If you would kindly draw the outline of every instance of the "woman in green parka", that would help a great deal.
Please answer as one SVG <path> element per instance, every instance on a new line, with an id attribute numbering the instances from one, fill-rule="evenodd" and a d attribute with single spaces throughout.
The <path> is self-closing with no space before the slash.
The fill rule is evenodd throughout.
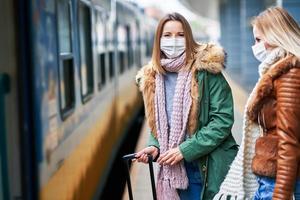
<path id="1" fill-rule="evenodd" d="M 224 66 L 225 55 L 223 49 L 213 44 L 199 44 L 194 41 L 191 29 L 185 18 L 177 13 L 171 13 L 161 19 L 157 28 L 151 62 L 140 70 L 136 77 L 139 88 L 143 95 L 147 121 L 151 131 L 148 146 L 136 154 L 138 161 L 147 163 L 147 154 L 151 154 L 159 164 L 157 183 L 157 199 L 167 200 L 184 199 L 192 200 L 196 199 L 209 200 L 217 193 L 222 182 L 237 151 L 237 145 L 231 133 L 231 129 L 234 121 L 232 96 L 230 87 L 222 74 Z"/>

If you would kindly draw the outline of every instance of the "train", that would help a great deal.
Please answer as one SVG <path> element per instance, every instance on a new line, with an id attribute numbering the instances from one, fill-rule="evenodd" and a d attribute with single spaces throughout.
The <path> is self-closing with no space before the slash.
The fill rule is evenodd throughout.
<path id="1" fill-rule="evenodd" d="M 143 109 L 142 98 L 135 83 L 135 75 L 140 67 L 147 63 L 150 59 L 156 21 L 145 15 L 144 11 L 132 2 L 119 0 L 36 0 L 28 1 L 14 0 L 2 0 L 1 5 L 1 48 L 0 61 L 0 153 L 1 158 L 0 187 L 0 199 L 32 199 L 55 200 L 76 199 L 81 200 L 100 199 L 103 194 L 113 167 L 114 163 L 126 138 L 130 138 L 131 128 L 142 115 Z"/>

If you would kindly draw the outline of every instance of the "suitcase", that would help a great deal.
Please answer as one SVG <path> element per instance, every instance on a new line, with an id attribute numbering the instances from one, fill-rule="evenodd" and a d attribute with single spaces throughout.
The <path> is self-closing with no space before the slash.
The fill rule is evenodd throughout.
<path id="1" fill-rule="evenodd" d="M 132 154 L 128 154 L 123 156 L 123 159 L 125 163 L 127 170 L 127 176 L 126 176 L 128 188 L 129 199 L 132 200 L 133 200 L 132 188 L 131 186 L 130 173 L 130 169 L 129 167 L 132 160 L 136 158 L 135 156 L 136 154 L 134 153 Z M 157 200 L 155 184 L 154 176 L 153 165 L 153 160 L 152 155 L 148 155 L 148 161 L 150 174 L 151 182 L 152 191 L 153 199 L 156 200 Z"/>

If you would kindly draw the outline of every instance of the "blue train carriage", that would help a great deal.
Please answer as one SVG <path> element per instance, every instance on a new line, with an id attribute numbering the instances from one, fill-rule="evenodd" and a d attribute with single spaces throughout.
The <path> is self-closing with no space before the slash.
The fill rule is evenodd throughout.
<path id="1" fill-rule="evenodd" d="M 39 163 L 41 194 L 41 199 L 54 199 L 58 196 L 62 199 L 89 199 L 95 195 L 100 179 L 100 184 L 104 185 L 107 174 L 114 158 L 125 136 L 128 124 L 136 117 L 142 106 L 141 98 L 134 83 L 134 76 L 138 68 L 142 64 L 140 52 L 139 37 L 139 20 L 135 14 L 135 10 L 129 6 L 120 2 L 100 1 L 56 1 L 56 22 L 58 46 L 58 70 L 52 72 L 57 79 L 47 78 L 57 84 L 57 96 L 50 99 L 51 85 L 51 81 L 48 81 L 48 87 L 46 91 L 46 107 L 48 107 L 48 116 L 41 113 L 41 117 L 45 116 L 42 124 L 46 124 L 42 130 L 44 136 L 41 140 L 43 154 Z M 45 40 L 42 44 L 48 44 Z M 52 73 L 47 72 L 48 76 Z"/>
<path id="2" fill-rule="evenodd" d="M 5 60 L 14 59 L 14 67 L 5 69 L 13 85 L 12 92 L 6 99 L 12 99 L 9 109 L 5 112 L 4 119 L 9 122 L 4 135 L 12 137 L 1 141 L 8 141 L 1 149 L 1 161 L 0 187 L 4 192 L 4 197 L 22 197 L 26 199 L 92 199 L 104 186 L 110 169 L 124 137 L 128 134 L 128 127 L 140 112 L 142 108 L 142 99 L 135 85 L 134 77 L 139 67 L 148 61 L 150 53 L 149 39 L 151 33 L 143 28 L 143 12 L 131 4 L 121 1 L 97 0 L 34 0 L 27 3 L 20 1 L 12 2 L 5 0 L 6 5 L 11 13 L 3 16 L 9 16 L 14 25 L 7 25 L 10 34 L 16 34 L 17 40 L 6 43 L 15 45 L 15 51 Z M 0 104 L 4 98 L 0 87 Z M 14 175 L 6 178 L 5 172 Z M 3 158 L 5 154 L 9 154 L 8 158 Z"/>

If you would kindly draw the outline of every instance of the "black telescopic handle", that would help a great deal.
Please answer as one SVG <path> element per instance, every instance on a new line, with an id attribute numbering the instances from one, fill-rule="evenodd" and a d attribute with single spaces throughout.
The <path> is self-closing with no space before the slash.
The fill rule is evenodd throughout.
<path id="1" fill-rule="evenodd" d="M 149 172 L 150 171 L 151 184 L 152 188 L 153 200 L 157 200 L 156 190 L 155 185 L 154 175 L 153 164 L 153 159 L 152 155 L 148 154 Z"/>
<path id="2" fill-rule="evenodd" d="M 129 168 L 129 161 L 130 163 L 132 159 L 136 159 L 136 153 L 132 153 L 134 154 L 129 154 L 125 155 L 122 157 L 126 164 L 127 170 L 127 181 L 129 197 L 130 200 L 133 200 L 133 197 L 131 184 Z M 155 200 L 157 200 L 155 184 L 154 174 L 153 165 L 153 158 L 151 154 L 148 154 L 148 159 L 149 167 L 151 182 L 153 198 Z"/>
<path id="3" fill-rule="evenodd" d="M 126 176 L 127 182 L 128 191 L 129 197 L 130 200 L 133 200 L 132 188 L 131 185 L 130 172 L 129 161 L 130 163 L 132 159 L 134 159 L 136 154 L 135 153 L 133 154 L 129 154 L 125 155 L 122 157 L 125 163 L 127 170 Z"/>

